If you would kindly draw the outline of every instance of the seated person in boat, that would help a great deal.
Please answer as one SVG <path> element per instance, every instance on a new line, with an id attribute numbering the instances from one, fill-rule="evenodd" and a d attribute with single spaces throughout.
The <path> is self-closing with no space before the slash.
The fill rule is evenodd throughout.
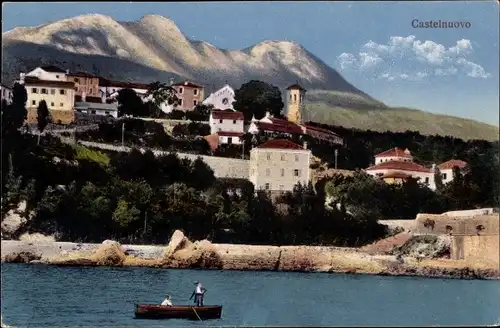
<path id="1" fill-rule="evenodd" d="M 173 306 L 172 302 L 171 301 L 171 296 L 169 295 L 167 295 L 167 298 L 160 304 L 163 306 Z"/>
<path id="2" fill-rule="evenodd" d="M 197 306 L 203 306 L 203 300 L 204 294 L 206 291 L 206 290 L 202 285 L 201 283 L 197 282 L 195 282 L 195 289 L 192 294 L 190 298 L 190 301 L 194 296 L 194 302 L 196 305 Z"/>

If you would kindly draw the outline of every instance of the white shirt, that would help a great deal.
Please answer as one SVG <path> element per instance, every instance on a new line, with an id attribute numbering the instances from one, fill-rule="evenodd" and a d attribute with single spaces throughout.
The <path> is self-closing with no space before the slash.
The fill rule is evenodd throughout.
<path id="1" fill-rule="evenodd" d="M 195 293 L 198 294 L 202 294 L 202 286 L 203 285 L 199 284 L 196 286 Z"/>
<path id="2" fill-rule="evenodd" d="M 171 306 L 173 305 L 171 301 L 169 299 L 165 299 L 161 304 L 163 306 Z"/>

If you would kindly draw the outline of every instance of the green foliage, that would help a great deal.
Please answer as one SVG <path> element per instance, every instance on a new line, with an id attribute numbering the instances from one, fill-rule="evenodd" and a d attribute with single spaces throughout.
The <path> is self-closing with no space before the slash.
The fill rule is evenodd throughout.
<path id="1" fill-rule="evenodd" d="M 22 127 L 27 117 L 26 103 L 27 99 L 27 93 L 24 85 L 15 82 L 13 89 L 13 94 L 12 103 L 8 105 L 6 103 L 2 103 L 1 109 L 2 121 L 2 139 L 11 138 L 14 136 L 19 134 L 18 130 Z"/>
<path id="2" fill-rule="evenodd" d="M 51 118 L 50 113 L 45 100 L 41 100 L 37 109 L 37 126 L 40 133 L 43 132 L 47 125 L 51 122 Z"/>
<path id="3" fill-rule="evenodd" d="M 115 210 L 112 217 L 113 221 L 117 223 L 121 227 L 127 227 L 133 222 L 138 220 L 140 215 L 140 211 L 133 205 L 129 205 L 126 200 L 120 199 L 118 202 Z"/>
<path id="4" fill-rule="evenodd" d="M 110 160 L 108 156 L 108 155 L 105 154 L 99 151 L 94 150 L 79 145 L 75 146 L 76 152 L 75 160 L 85 160 L 95 162 L 100 164 L 101 165 L 108 165 Z"/>
<path id="5" fill-rule="evenodd" d="M 253 80 L 242 85 L 239 89 L 235 90 L 235 102 L 232 104 L 235 110 L 243 112 L 245 120 L 250 120 L 253 115 L 258 119 L 264 117 L 266 112 L 269 112 L 274 115 L 279 116 L 284 105 L 279 88 L 262 81 Z"/>
<path id="6" fill-rule="evenodd" d="M 155 110 L 156 110 L 154 117 L 159 117 L 161 112 L 160 108 L 163 103 L 167 103 L 168 105 L 172 105 L 178 103 L 178 98 L 177 98 L 175 89 L 163 83 L 157 81 L 149 85 L 147 95 L 146 93 L 146 98 L 152 96 L 153 102 L 156 106 Z"/>
<path id="7" fill-rule="evenodd" d="M 213 105 L 206 105 L 199 103 L 199 104 L 195 106 L 195 108 L 191 111 L 186 112 L 186 118 L 193 121 L 207 121 L 209 120 L 210 112 L 214 109 Z"/>

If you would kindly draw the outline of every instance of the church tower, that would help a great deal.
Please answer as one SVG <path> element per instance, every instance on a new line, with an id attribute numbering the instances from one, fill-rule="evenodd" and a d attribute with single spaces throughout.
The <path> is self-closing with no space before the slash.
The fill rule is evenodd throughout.
<path id="1" fill-rule="evenodd" d="M 287 88 L 288 92 L 287 101 L 287 115 L 288 121 L 301 125 L 303 117 L 302 116 L 304 112 L 304 103 L 306 90 L 297 83 L 292 85 Z"/>

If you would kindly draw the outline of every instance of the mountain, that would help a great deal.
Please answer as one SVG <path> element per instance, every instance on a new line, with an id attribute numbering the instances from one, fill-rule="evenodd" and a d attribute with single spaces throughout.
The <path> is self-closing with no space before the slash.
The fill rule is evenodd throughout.
<path id="1" fill-rule="evenodd" d="M 112 79 L 147 83 L 158 80 L 167 82 L 171 77 L 177 79 L 186 78 L 205 85 L 207 94 L 227 83 L 237 88 L 243 83 L 253 79 L 262 80 L 282 88 L 297 82 L 310 91 L 307 96 L 309 116 L 313 116 L 325 123 L 340 124 L 362 128 L 366 119 L 374 129 L 393 130 L 384 117 L 394 115 L 395 111 L 361 91 L 349 83 L 337 72 L 296 42 L 286 41 L 264 41 L 243 50 L 229 50 L 219 49 L 207 42 L 189 40 L 170 19 L 156 15 L 147 15 L 137 21 L 127 22 L 118 22 L 106 15 L 90 14 L 62 20 L 36 27 L 21 27 L 2 33 L 2 81 L 10 83 L 19 76 L 19 72 L 25 72 L 42 65 L 56 65 L 73 70 L 82 70 Z M 476 133 L 470 134 L 461 132 L 469 122 L 456 118 L 458 126 L 447 129 L 445 133 L 466 138 L 477 138 Z M 423 111 L 416 121 L 407 126 L 426 129 L 430 120 L 437 118 Z M 491 139 L 491 129 L 499 129 L 483 123 L 479 137 Z M 344 111 L 358 113 L 351 116 L 362 121 L 347 120 Z M 398 115 L 398 128 L 405 127 L 404 115 Z M 439 129 L 427 129 L 432 133 L 439 133 Z"/>

